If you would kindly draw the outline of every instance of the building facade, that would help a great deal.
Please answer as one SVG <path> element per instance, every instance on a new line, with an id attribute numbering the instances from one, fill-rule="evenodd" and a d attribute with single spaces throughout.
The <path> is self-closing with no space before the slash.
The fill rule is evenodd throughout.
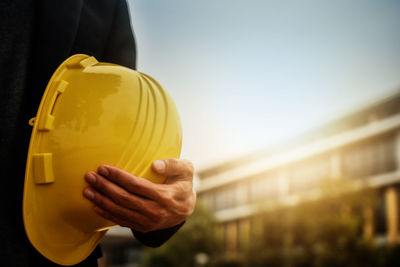
<path id="1" fill-rule="evenodd" d="M 213 212 L 219 224 L 220 234 L 224 238 L 227 251 L 236 252 L 243 243 L 249 242 L 249 233 L 258 225 L 253 219 L 255 214 L 297 205 L 304 199 L 315 200 L 321 198 L 321 183 L 329 179 L 346 179 L 356 186 L 366 185 L 378 190 L 378 208 L 366 213 L 367 219 L 364 228 L 364 235 L 380 242 L 395 244 L 399 242 L 400 155 L 400 91 L 388 97 L 368 105 L 327 124 L 299 138 L 290 144 L 266 152 L 248 156 L 203 169 L 198 172 L 200 180 L 198 188 L 198 198 Z"/>

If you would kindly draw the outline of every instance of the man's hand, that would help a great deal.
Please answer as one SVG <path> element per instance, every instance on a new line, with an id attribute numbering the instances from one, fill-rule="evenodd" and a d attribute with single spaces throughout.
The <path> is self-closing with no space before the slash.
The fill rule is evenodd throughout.
<path id="1" fill-rule="evenodd" d="M 170 159 L 153 161 L 152 167 L 154 171 L 166 177 L 164 184 L 155 184 L 143 178 L 137 177 L 118 168 L 111 166 L 103 165 L 98 168 L 98 172 L 89 172 L 85 175 L 85 179 L 89 186 L 83 190 L 83 195 L 94 203 L 94 211 L 101 216 L 122 226 L 130 228 L 144 233 L 148 232 L 172 227 L 181 223 L 193 212 L 196 200 L 196 194 L 193 189 L 193 175 L 194 171 L 192 163 L 186 160 Z"/>

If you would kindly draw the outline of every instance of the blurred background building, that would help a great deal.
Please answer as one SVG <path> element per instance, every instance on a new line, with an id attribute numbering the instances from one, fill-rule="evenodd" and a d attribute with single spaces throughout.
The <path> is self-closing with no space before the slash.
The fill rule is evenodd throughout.
<path id="1" fill-rule="evenodd" d="M 139 264 L 143 248 L 143 246 L 134 238 L 132 233 L 129 228 L 119 227 L 114 227 L 108 231 L 105 237 L 100 245 L 103 253 L 103 257 L 99 259 L 99 267 L 132 267 L 139 266 Z"/>
<path id="2" fill-rule="evenodd" d="M 248 156 L 200 170 L 198 174 L 201 180 L 197 191 L 199 200 L 204 202 L 217 218 L 219 226 L 219 233 L 224 240 L 226 250 L 234 254 L 249 242 L 250 234 L 263 226 L 256 214 L 268 212 L 290 206 L 292 207 L 305 200 L 316 200 L 324 197 L 320 187 L 325 180 L 343 179 L 351 182 L 355 190 L 363 186 L 369 186 L 378 189 L 378 199 L 376 208 L 366 212 L 366 216 L 363 234 L 365 238 L 371 238 L 376 242 L 394 244 L 399 243 L 399 221 L 400 151 L 400 91 L 388 97 L 368 105 L 356 111 L 300 137 L 290 144 L 277 145 L 276 149 L 272 149 L 266 152 Z"/>
<path id="3" fill-rule="evenodd" d="M 224 240 L 225 250 L 233 256 L 242 252 L 247 245 L 265 237 L 260 232 L 267 227 L 262 214 L 276 214 L 276 211 L 294 208 L 301 211 L 301 203 L 323 199 L 326 194 L 320 188 L 327 181 L 351 181 L 355 189 L 368 185 L 377 191 L 376 205 L 362 213 L 364 226 L 359 234 L 377 244 L 395 244 L 398 240 L 398 195 L 400 151 L 400 92 L 389 93 L 400 85 L 400 68 L 399 1 L 319 1 L 268 1 L 262 0 L 240 1 L 144 1 L 128 0 L 138 51 L 138 69 L 156 78 L 172 96 L 180 112 L 184 134 L 182 157 L 190 159 L 197 168 L 199 203 L 203 201 L 216 219 L 219 238 Z M 138 266 L 145 250 L 133 238 L 129 229 L 116 228 L 109 231 L 102 244 L 104 255 L 102 266 Z M 384 263 L 372 264 L 346 265 L 339 261 L 332 265 L 320 263 L 312 265 L 309 261 L 317 254 L 310 253 L 303 266 L 390 266 Z M 181 234 L 191 234 L 192 228 L 186 227 L 198 217 L 193 216 L 174 237 L 178 240 Z M 276 246 L 273 242 L 263 250 L 279 255 L 288 251 L 284 245 L 281 250 L 271 251 Z M 202 255 L 187 245 L 187 253 L 181 252 L 180 263 L 184 256 Z M 328 251 L 335 256 L 347 250 L 355 254 L 356 249 L 332 249 L 328 246 Z M 294 266 L 294 264 L 268 264 L 263 263 L 248 266 Z M 176 255 L 176 242 L 172 240 L 166 246 Z M 207 252 L 211 263 L 215 247 L 211 247 Z M 350 108 L 364 103 L 363 107 L 352 112 Z M 372 254 L 361 250 L 360 259 Z M 308 129 L 315 129 L 307 134 L 301 135 Z M 382 94 L 391 94 L 377 101 Z M 341 119 L 332 119 L 345 112 Z M 302 245 L 303 250 L 307 250 L 310 246 Z M 315 127 L 329 121 L 324 127 Z M 155 253 L 155 258 L 160 259 L 160 254 Z M 378 251 L 385 258 L 391 258 Z M 262 254 L 259 248 L 255 253 Z"/>
<path id="4" fill-rule="evenodd" d="M 257 232 L 268 231 L 260 220 L 260 213 L 264 214 L 288 207 L 295 207 L 304 201 L 317 201 L 325 196 L 320 187 L 324 181 L 350 181 L 354 192 L 365 186 L 373 188 L 378 192 L 375 208 L 364 211 L 364 226 L 361 235 L 375 243 L 395 245 L 399 243 L 400 171 L 400 91 L 375 102 L 370 103 L 343 117 L 329 123 L 293 140 L 264 151 L 248 155 L 197 171 L 200 180 L 197 185 L 198 198 L 217 219 L 217 233 L 223 241 L 225 252 L 234 257 L 251 242 Z M 104 256 L 100 266 L 140 266 L 143 248 L 138 242 L 133 239 L 130 230 L 125 228 L 116 228 L 111 230 L 101 244 Z"/>

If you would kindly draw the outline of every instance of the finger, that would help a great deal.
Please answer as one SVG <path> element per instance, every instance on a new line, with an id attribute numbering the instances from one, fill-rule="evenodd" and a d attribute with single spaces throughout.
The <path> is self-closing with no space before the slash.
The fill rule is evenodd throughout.
<path id="1" fill-rule="evenodd" d="M 111 200 L 95 190 L 95 189 L 88 187 L 83 191 L 83 195 L 98 207 L 107 212 L 111 215 L 123 221 L 132 222 L 136 222 L 145 221 L 145 217 L 139 213 L 118 205 Z"/>
<path id="2" fill-rule="evenodd" d="M 133 175 L 118 168 L 111 166 L 107 165 L 103 165 L 98 168 L 98 173 L 106 177 L 110 180 L 124 188 L 128 191 L 135 194 L 143 196 L 150 199 L 157 200 L 160 198 L 158 191 L 157 185 L 143 178 L 137 177 Z"/>
<path id="3" fill-rule="evenodd" d="M 93 210 L 99 215 L 104 218 L 117 224 L 124 227 L 127 227 L 141 231 L 138 229 L 144 229 L 144 227 L 143 223 L 136 222 L 132 222 L 121 219 L 113 215 L 109 212 L 100 208 L 101 207 L 95 206 L 94 206 Z"/>
<path id="4" fill-rule="evenodd" d="M 129 192 L 98 174 L 93 172 L 90 172 L 85 175 L 85 179 L 94 189 L 98 191 L 104 196 L 110 199 L 118 205 L 137 212 L 151 219 L 152 218 L 154 219 L 158 217 L 157 212 L 160 208 L 158 203 L 152 200 L 133 194 Z"/>
<path id="5" fill-rule="evenodd" d="M 97 206 L 94 206 L 93 209 L 96 213 L 104 218 L 117 224 L 124 227 L 129 227 L 129 228 L 141 231 L 146 231 L 146 221 L 131 221 L 122 219 L 111 212 L 107 210 L 101 208 Z"/>
<path id="6" fill-rule="evenodd" d="M 135 206 L 136 207 L 140 207 L 144 206 L 149 205 L 148 201 L 153 201 L 148 199 L 144 199 L 136 195 L 130 193 L 120 186 L 93 172 L 90 172 L 85 175 L 85 180 L 94 188 L 99 191 L 104 195 L 111 199 L 115 203 L 126 208 L 136 210 Z"/>
<path id="7" fill-rule="evenodd" d="M 153 162 L 152 167 L 154 171 L 160 174 L 168 177 L 169 176 L 173 176 L 187 178 L 192 179 L 194 171 L 194 169 L 193 164 L 189 161 L 184 159 L 180 159 L 170 158 L 172 159 L 167 159 L 157 160 Z"/>
<path id="8" fill-rule="evenodd" d="M 132 229 L 137 230 L 144 233 L 158 229 L 157 227 L 158 225 L 148 220 L 138 221 L 127 221 L 115 216 L 110 212 L 106 210 L 104 210 L 96 206 L 93 208 L 96 213 L 104 218 L 117 224 L 124 227 L 128 227 Z M 173 224 L 175 225 L 179 224 L 177 223 L 178 224 Z"/>
<path id="9" fill-rule="evenodd" d="M 112 215 L 106 211 L 96 206 L 94 206 L 93 210 L 99 215 L 104 218 L 117 224 L 121 226 L 126 227 L 130 226 L 131 222 L 130 224 L 129 222 L 116 217 Z"/>

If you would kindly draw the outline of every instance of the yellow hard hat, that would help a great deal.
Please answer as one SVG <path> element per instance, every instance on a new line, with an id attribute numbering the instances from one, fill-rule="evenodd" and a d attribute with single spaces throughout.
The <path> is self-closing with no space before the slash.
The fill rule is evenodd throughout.
<path id="1" fill-rule="evenodd" d="M 147 75 L 118 65 L 99 62 L 93 57 L 81 54 L 70 57 L 59 66 L 48 83 L 36 116 L 28 122 L 33 126 L 26 166 L 23 206 L 23 216 L 26 233 L 33 246 L 44 256 L 55 263 L 63 265 L 72 265 L 80 262 L 86 258 L 100 242 L 107 230 L 115 224 L 97 215 L 92 208 L 92 204 L 81 195 L 85 187 L 84 174 L 103 164 L 113 165 L 133 174 L 150 180 L 157 183 L 162 183 L 164 178 L 152 172 L 151 164 L 155 159 L 170 158 L 178 158 L 181 150 L 182 131 L 178 112 L 170 96 L 154 79 Z"/>

